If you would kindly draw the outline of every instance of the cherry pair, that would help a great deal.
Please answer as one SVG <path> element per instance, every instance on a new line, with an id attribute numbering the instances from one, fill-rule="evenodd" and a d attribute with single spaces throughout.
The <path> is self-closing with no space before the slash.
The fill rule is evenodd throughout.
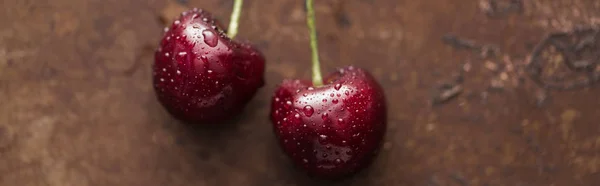
<path id="1" fill-rule="evenodd" d="M 313 81 L 297 80 L 285 80 L 277 87 L 272 100 L 270 115 L 274 130 L 282 148 L 295 164 L 312 175 L 329 178 L 336 178 L 354 173 L 369 164 L 380 145 L 386 129 L 386 104 L 382 88 L 366 70 L 352 66 L 339 69 L 323 79 L 320 74 L 312 0 L 307 0 L 307 24 L 310 30 L 313 65 Z M 249 43 L 233 40 L 237 32 L 237 24 L 241 7 L 241 0 L 236 0 L 231 23 L 227 35 L 222 25 L 207 12 L 199 9 L 190 10 L 185 12 L 167 28 L 156 52 L 153 68 L 153 77 L 154 89 L 159 101 L 171 115 L 187 123 L 208 124 L 216 124 L 240 113 L 255 94 L 264 84 L 265 57 Z"/>

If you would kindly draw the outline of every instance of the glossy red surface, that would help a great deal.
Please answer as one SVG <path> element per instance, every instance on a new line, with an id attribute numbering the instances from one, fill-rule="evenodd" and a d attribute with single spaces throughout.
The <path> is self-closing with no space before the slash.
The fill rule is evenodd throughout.
<path id="1" fill-rule="evenodd" d="M 166 28 L 160 45 L 155 53 L 155 62 L 153 68 L 153 83 L 158 99 L 167 110 L 178 119 L 192 123 L 204 123 L 224 121 L 229 117 L 234 116 L 240 112 L 255 93 L 264 83 L 264 77 L 265 60 L 261 53 L 248 43 L 242 43 L 229 39 L 221 27 L 215 21 L 211 14 L 203 10 L 193 9 L 182 14 L 180 18 L 174 21 L 170 27 Z"/>
<path id="2" fill-rule="evenodd" d="M 379 148 L 386 129 L 387 119 L 386 100 L 381 87 L 366 70 L 350 66 L 338 70 L 326 78 L 323 86 L 313 87 L 310 81 L 295 80 L 285 79 L 276 90 L 272 101 L 271 120 L 278 139 L 284 150 L 297 166 L 302 168 L 312 175 L 321 177 L 336 178 L 356 172 L 370 163 Z"/>

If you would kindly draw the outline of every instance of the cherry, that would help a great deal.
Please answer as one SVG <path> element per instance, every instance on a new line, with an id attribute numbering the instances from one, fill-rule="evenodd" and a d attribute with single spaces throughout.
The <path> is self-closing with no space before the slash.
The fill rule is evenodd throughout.
<path id="1" fill-rule="evenodd" d="M 175 20 L 169 28 L 165 28 L 165 33 L 155 53 L 155 61 L 153 65 L 153 78 L 154 88 L 157 98 L 167 111 L 180 120 L 191 123 L 202 123 L 219 122 L 239 113 L 255 94 L 264 84 L 264 76 L 265 60 L 262 54 L 248 42 L 239 42 L 231 39 L 237 32 L 237 20 L 234 15 L 229 30 L 229 36 L 227 36 L 221 26 L 212 16 L 209 12 L 194 8 L 196 9 L 183 12 L 179 18 Z"/>
<path id="2" fill-rule="evenodd" d="M 313 56 L 313 81 L 288 79 L 283 81 L 276 89 L 272 102 L 270 116 L 276 136 L 283 150 L 292 160 L 296 166 L 300 167 L 310 175 L 327 178 L 338 178 L 355 173 L 369 164 L 378 150 L 385 134 L 387 122 L 387 110 L 384 93 L 381 87 L 373 77 L 366 70 L 352 66 L 340 68 L 322 81 L 320 73 L 314 23 L 314 13 L 312 9 L 312 0 L 307 0 L 308 19 L 308 26 L 311 33 L 311 47 Z"/>
<path id="3" fill-rule="evenodd" d="M 382 89 L 367 71 L 351 66 L 339 70 L 328 77 L 322 86 L 314 87 L 310 81 L 294 80 L 284 80 L 276 90 L 271 109 L 271 118 L 277 136 L 283 149 L 292 159 L 295 164 L 307 170 L 310 174 L 329 177 L 336 177 L 352 173 L 368 164 L 380 145 L 386 129 L 386 108 L 385 99 Z"/>

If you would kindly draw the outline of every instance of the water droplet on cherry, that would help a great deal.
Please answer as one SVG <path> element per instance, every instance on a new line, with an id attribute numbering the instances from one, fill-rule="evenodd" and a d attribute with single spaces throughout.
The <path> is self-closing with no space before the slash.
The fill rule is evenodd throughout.
<path id="1" fill-rule="evenodd" d="M 340 89 L 342 85 L 338 83 L 339 84 L 334 85 L 334 89 L 337 90 L 339 90 Z"/>
<path id="2" fill-rule="evenodd" d="M 308 117 L 312 116 L 312 115 L 314 112 L 314 110 L 312 106 L 308 105 L 303 108 L 304 114 Z"/>
<path id="3" fill-rule="evenodd" d="M 216 34 L 211 30 L 205 29 L 207 30 L 202 31 L 202 34 L 204 38 L 204 43 L 211 47 L 215 47 L 218 43 L 218 38 Z"/>

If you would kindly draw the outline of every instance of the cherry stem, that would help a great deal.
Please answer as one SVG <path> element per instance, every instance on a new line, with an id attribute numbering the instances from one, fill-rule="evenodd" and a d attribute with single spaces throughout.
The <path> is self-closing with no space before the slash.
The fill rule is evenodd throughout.
<path id="1" fill-rule="evenodd" d="M 307 25 L 309 29 L 310 37 L 310 43 L 312 58 L 312 76 L 313 86 L 317 87 L 323 85 L 322 77 L 321 74 L 319 58 L 318 49 L 318 43 L 316 31 L 315 20 L 315 15 L 313 5 L 313 0 L 306 0 L 307 18 Z"/>
<path id="2" fill-rule="evenodd" d="M 234 2 L 233 9 L 230 22 L 228 29 L 228 33 L 227 34 L 229 38 L 233 38 L 237 35 L 238 31 L 239 20 L 241 13 L 242 8 L 243 0 L 235 0 Z"/>

